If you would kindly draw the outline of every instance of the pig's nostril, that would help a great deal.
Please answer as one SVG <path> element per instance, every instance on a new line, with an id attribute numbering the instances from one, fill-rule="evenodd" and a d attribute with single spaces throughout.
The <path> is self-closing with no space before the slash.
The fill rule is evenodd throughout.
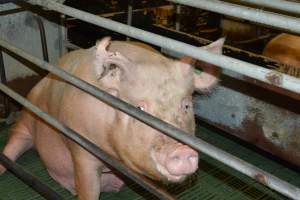
<path id="1" fill-rule="evenodd" d="M 175 161 L 179 161 L 180 159 L 180 157 L 178 156 L 174 156 L 170 158 L 172 159 L 171 160 Z"/>
<path id="2" fill-rule="evenodd" d="M 198 156 L 197 155 L 195 156 L 194 154 L 192 157 L 191 155 L 188 159 L 188 160 L 192 166 L 194 166 L 197 170 L 198 164 Z"/>

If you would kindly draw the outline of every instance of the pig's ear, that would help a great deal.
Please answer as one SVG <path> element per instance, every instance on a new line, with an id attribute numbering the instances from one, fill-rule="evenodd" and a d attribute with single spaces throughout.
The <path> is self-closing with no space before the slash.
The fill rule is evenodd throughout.
<path id="1" fill-rule="evenodd" d="M 96 55 L 102 55 L 103 53 L 106 54 L 108 53 L 107 49 L 110 43 L 111 38 L 109 37 L 106 37 L 102 38 L 103 39 L 97 41 L 96 44 Z"/>
<path id="2" fill-rule="evenodd" d="M 218 81 L 218 77 L 221 71 L 221 69 L 216 66 L 213 65 L 202 61 L 197 60 L 188 56 L 184 56 L 186 57 L 181 58 L 181 61 L 195 66 L 195 68 L 199 68 L 203 71 L 200 74 L 195 72 L 194 75 L 194 82 L 195 90 L 201 93 L 205 93 L 211 91 L 214 86 L 217 85 Z M 222 50 L 225 39 L 226 38 L 222 38 L 206 46 L 200 47 L 215 54 L 222 54 Z"/>
<path id="3" fill-rule="evenodd" d="M 222 49 L 225 41 L 225 37 L 221 38 L 213 42 L 208 45 L 200 47 L 212 53 L 221 55 L 222 53 Z"/>
<path id="4" fill-rule="evenodd" d="M 109 56 L 111 54 L 107 49 L 110 44 L 110 37 L 105 37 L 96 42 L 95 50 L 95 54 L 94 65 L 96 75 L 98 78 L 101 77 L 104 72 L 104 62 Z"/>
<path id="5" fill-rule="evenodd" d="M 99 83 L 105 90 L 109 92 L 113 95 L 117 96 L 120 86 L 122 77 L 124 79 L 128 74 L 129 67 L 133 66 L 133 62 L 129 59 L 120 53 L 118 52 L 111 52 L 107 51 L 105 47 L 109 46 L 109 40 L 104 39 L 99 42 L 99 46 L 96 46 L 96 62 L 95 69 L 96 67 L 97 78 Z"/>

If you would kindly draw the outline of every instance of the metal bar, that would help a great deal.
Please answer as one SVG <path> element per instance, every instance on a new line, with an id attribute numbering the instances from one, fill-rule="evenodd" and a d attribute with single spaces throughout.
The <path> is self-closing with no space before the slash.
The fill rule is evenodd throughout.
<path id="1" fill-rule="evenodd" d="M 15 3 L 21 0 L 0 0 L 0 6 L 1 4 L 10 3 Z"/>
<path id="2" fill-rule="evenodd" d="M 2 83 L 6 83 L 7 82 L 6 78 L 5 69 L 3 57 L 3 52 L 1 47 L 0 49 L 0 80 Z"/>
<path id="3" fill-rule="evenodd" d="M 133 9 L 133 0 L 130 0 L 128 5 L 127 16 L 127 25 L 131 26 L 132 24 Z M 131 40 L 130 39 L 130 37 L 127 37 L 127 41 Z"/>
<path id="4" fill-rule="evenodd" d="M 128 26 L 124 24 L 105 18 L 101 17 L 76 9 L 54 2 L 50 0 L 27 0 L 27 2 L 35 5 L 39 5 L 65 14 L 70 16 L 79 18 L 79 19 L 129 36 L 152 44 L 178 52 L 215 65 L 227 69 L 231 70 L 236 72 L 250 77 L 297 93 L 300 93 L 300 79 L 293 77 L 267 69 L 263 68 L 259 66 L 235 59 L 222 55 L 216 55 L 195 46 L 189 45 L 185 43 L 155 34 L 133 27 Z"/>
<path id="5" fill-rule="evenodd" d="M 0 48 L 0 82 L 6 84 L 7 82 L 6 76 L 4 63 L 3 54 L 2 48 Z M 2 98 L 1 98 L 3 101 L 4 112 L 3 113 L 4 117 L 7 117 L 8 116 L 10 111 L 9 106 L 9 101 L 8 99 L 4 94 Z"/>
<path id="6" fill-rule="evenodd" d="M 75 86 L 92 95 L 111 106 L 112 106 L 150 126 L 161 131 L 167 135 L 187 144 L 196 149 L 214 158 L 244 174 L 277 191 L 293 199 L 300 199 L 300 189 L 254 166 L 210 144 L 163 121 L 115 97 L 92 85 L 80 79 L 79 79 L 65 71 L 31 55 L 3 40 L 0 40 L 0 45 L 12 52 L 13 52 L 46 70 L 47 70 Z M 3 90 L 4 85 L 1 85 L 0 89 Z M 6 88 L 4 92 L 8 92 Z"/>
<path id="7" fill-rule="evenodd" d="M 47 49 L 47 44 L 45 31 L 44 24 L 40 16 L 35 16 L 35 18 L 37 22 L 39 28 L 40 34 L 41 44 L 42 48 L 43 58 L 45 61 L 49 62 L 48 50 Z"/>
<path id="8" fill-rule="evenodd" d="M 283 0 L 271 0 L 273 1 L 267 0 L 234 0 L 241 3 L 245 3 L 254 5 L 261 6 L 282 11 L 286 11 L 290 13 L 298 14 L 299 16 L 300 12 L 300 4 L 295 2 Z"/>
<path id="9" fill-rule="evenodd" d="M 42 196 L 47 199 L 50 200 L 63 200 L 63 198 L 57 193 L 38 179 L 31 174 L 27 172 L 21 167 L 17 164 L 12 161 L 8 158 L 2 153 L 0 153 L 0 162 L 3 166 L 17 177 L 23 182 L 28 185 Z M 2 82 L 1 85 L 3 85 Z"/>
<path id="10" fill-rule="evenodd" d="M 152 181 L 134 173 L 134 172 L 126 167 L 121 163 L 113 158 L 108 154 L 106 153 L 93 143 L 70 128 L 61 123 L 50 115 L 44 112 L 36 106 L 23 97 L 12 90 L 0 82 L 0 90 L 15 100 L 19 103 L 27 108 L 38 116 L 46 122 L 50 124 L 54 127 L 61 131 L 63 135 L 75 142 L 92 154 L 99 159 L 103 161 L 116 169 L 126 176 L 140 185 L 145 189 L 152 193 L 160 199 L 167 200 L 176 200 L 172 196 L 163 190 L 157 187 Z"/>
<path id="11" fill-rule="evenodd" d="M 168 1 L 181 4 L 190 6 L 203 9 L 222 14 L 239 18 L 255 22 L 260 24 L 267 25 L 291 32 L 300 34 L 300 22 L 299 18 L 292 17 L 283 15 L 277 14 L 259 9 L 251 8 L 244 6 L 239 5 L 221 1 L 217 0 L 196 0 L 198 1 L 192 0 L 168 0 Z M 274 3 L 270 0 L 270 4 Z"/>
<path id="12" fill-rule="evenodd" d="M 58 31 L 59 39 L 59 55 L 61 56 L 67 53 L 67 48 L 65 44 L 65 40 L 66 42 L 68 38 L 67 37 L 68 33 L 67 35 L 66 21 L 66 18 L 64 14 L 61 14 L 60 17 L 60 22 L 58 30 L 60 31 Z"/>
<path id="13" fill-rule="evenodd" d="M 180 31 L 181 15 L 180 17 L 181 13 L 181 5 L 177 4 L 176 5 L 176 18 L 175 29 L 176 31 Z"/>

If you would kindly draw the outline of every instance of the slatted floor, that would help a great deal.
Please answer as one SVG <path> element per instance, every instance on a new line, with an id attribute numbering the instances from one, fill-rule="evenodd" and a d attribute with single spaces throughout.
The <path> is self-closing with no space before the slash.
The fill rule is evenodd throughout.
<path id="1" fill-rule="evenodd" d="M 171 185 L 167 186 L 171 193 L 176 195 L 179 200 L 220 200 L 224 199 L 237 200 L 251 200 L 255 199 L 266 200 L 285 200 L 287 198 L 265 187 L 249 178 L 210 158 L 202 154 L 200 162 L 200 168 L 197 172 L 191 179 L 180 185 Z M 234 141 L 227 138 L 222 132 L 198 126 L 197 131 L 197 135 L 203 139 L 234 154 L 243 159 L 247 160 L 255 165 L 264 169 L 300 187 L 300 173 L 292 170 L 276 162 L 270 160 L 262 156 L 249 148 L 245 144 L 238 141 Z M 8 172 L 0 177 L 0 200 L 38 200 L 43 198 Z M 29 151 L 22 156 L 17 162 L 55 190 L 66 199 L 77 199 L 57 184 L 47 175 L 46 171 L 39 160 L 36 151 Z M 101 200 L 123 200 L 128 199 L 132 200 L 151 199 L 155 199 L 152 195 L 142 189 L 136 184 L 129 182 L 119 193 L 101 193 Z M 6 139 L 9 128 L 0 130 L 0 149 L 2 149 Z"/>

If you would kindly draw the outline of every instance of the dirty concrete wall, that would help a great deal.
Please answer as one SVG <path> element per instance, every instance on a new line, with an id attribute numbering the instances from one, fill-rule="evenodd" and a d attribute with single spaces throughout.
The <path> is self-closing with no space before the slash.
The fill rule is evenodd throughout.
<path id="1" fill-rule="evenodd" d="M 299 101 L 290 98 L 244 82 L 239 80 L 224 76 L 221 80 L 221 84 L 214 92 L 209 95 L 197 95 L 194 99 L 195 112 L 197 116 L 207 122 L 224 130 L 230 134 L 234 135 L 259 147 L 292 163 L 300 166 L 300 116 Z"/>
<path id="2" fill-rule="evenodd" d="M 31 54 L 39 58 L 43 59 L 41 42 L 40 35 L 37 22 L 35 18 L 37 16 L 30 11 L 23 11 L 19 12 L 19 8 L 23 8 L 12 3 L 0 5 L 0 22 L 0 38 L 6 40 L 14 45 Z M 52 21 L 49 21 L 47 15 L 44 15 L 42 19 L 44 23 L 45 29 L 50 63 L 55 63 L 59 57 L 60 51 L 60 42 L 59 44 L 60 28 L 58 22 Z M 4 62 L 6 75 L 8 80 L 12 80 L 17 78 L 29 76 L 34 74 L 34 71 L 24 66 L 22 61 L 19 61 L 12 57 L 4 53 Z M 51 16 L 51 20 L 54 19 L 49 12 L 49 16 Z M 24 8 L 26 9 L 29 7 Z"/>

